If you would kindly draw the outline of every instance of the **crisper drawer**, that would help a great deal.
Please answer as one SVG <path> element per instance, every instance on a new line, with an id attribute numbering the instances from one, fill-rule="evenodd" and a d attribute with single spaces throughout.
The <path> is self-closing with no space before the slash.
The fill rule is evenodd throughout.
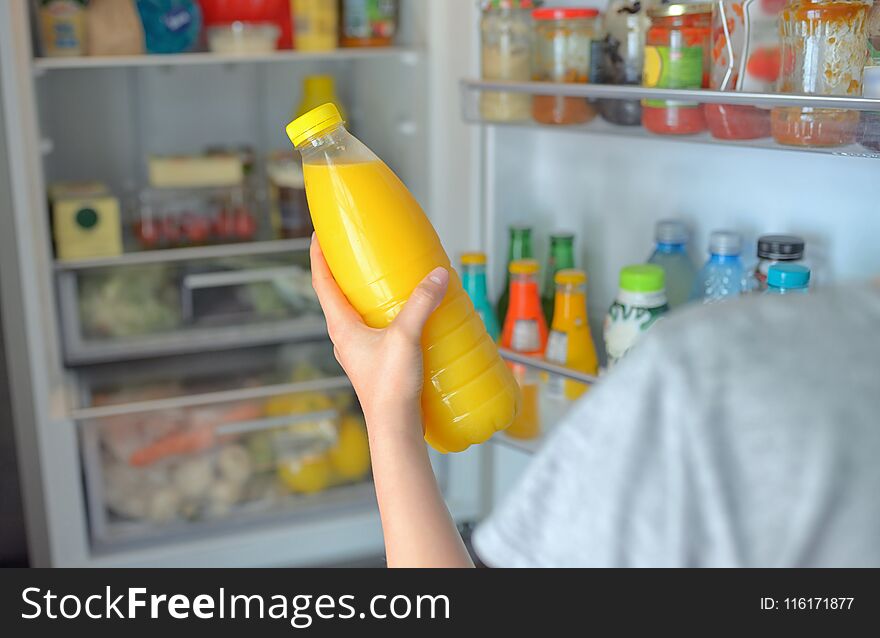
<path id="1" fill-rule="evenodd" d="M 110 551 L 136 545 L 166 543 L 189 536 L 231 532 L 248 525 L 304 522 L 374 506 L 366 430 L 352 389 L 334 361 L 328 343 L 286 347 L 280 353 L 267 350 L 194 357 L 189 360 L 157 361 L 124 375 L 117 364 L 83 378 L 82 399 L 90 405 L 77 411 L 82 461 L 91 535 L 95 551 Z"/>
<path id="2" fill-rule="evenodd" d="M 324 323 L 317 300 L 311 287 L 307 253 L 303 250 L 271 253 L 157 261 L 163 256 L 156 251 L 143 260 L 136 254 L 83 267 L 66 267 L 57 273 L 62 331 L 66 363 L 73 365 L 86 364 L 312 338 L 324 334 Z M 164 251 L 173 256 L 212 254 L 212 247 Z M 213 254 L 227 249 L 218 247 L 213 249 Z"/>

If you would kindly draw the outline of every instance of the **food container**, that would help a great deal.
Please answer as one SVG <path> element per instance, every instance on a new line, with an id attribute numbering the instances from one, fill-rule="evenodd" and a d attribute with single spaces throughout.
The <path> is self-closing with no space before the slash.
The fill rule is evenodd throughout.
<path id="1" fill-rule="evenodd" d="M 713 6 L 712 21 L 712 46 L 711 89 L 728 91 L 772 92 L 778 79 L 780 64 L 779 40 L 776 27 L 778 14 L 782 7 L 777 0 L 760 2 L 756 0 L 716 0 Z M 770 110 L 744 105 L 705 104 L 705 114 L 710 132 L 714 138 L 740 140 L 770 137 Z"/>
<path id="2" fill-rule="evenodd" d="M 313 52 L 333 50 L 339 46 L 339 16 L 337 0 L 291 0 L 295 34 L 294 46 L 296 50 Z"/>
<path id="3" fill-rule="evenodd" d="M 292 33 L 293 29 L 293 23 L 291 11 L 291 0 L 198 0 L 202 11 L 204 26 L 208 29 L 237 22 L 261 24 L 272 24 L 279 29 L 275 49 L 291 49 L 293 45 Z"/>
<path id="4" fill-rule="evenodd" d="M 40 0 L 39 16 L 42 51 L 42 55 L 49 57 L 73 57 L 84 55 L 86 51 L 86 0 Z"/>
<path id="5" fill-rule="evenodd" d="M 648 14 L 653 22 L 647 34 L 643 83 L 647 87 L 675 89 L 696 89 L 705 88 L 709 86 L 711 17 L 712 5 L 707 3 L 662 4 L 649 10 Z M 700 103 L 666 100 L 644 99 L 642 121 L 646 129 L 656 134 L 677 135 L 695 134 L 706 130 L 706 123 Z"/>
<path id="6" fill-rule="evenodd" d="M 309 238 L 314 229 L 311 219 L 306 195 L 303 170 L 300 159 L 289 153 L 277 153 L 271 157 L 267 166 L 270 191 L 270 215 L 275 235 L 284 238 Z"/>
<path id="7" fill-rule="evenodd" d="M 599 11 L 591 8 L 543 8 L 532 11 L 534 23 L 534 57 L 532 73 L 534 81 L 564 83 L 588 83 L 590 79 L 592 45 L 596 32 Z M 597 113 L 594 107 L 584 98 L 547 95 L 534 95 L 532 103 L 532 117 L 539 123 L 561 125 L 585 123 L 593 119 Z"/>
<path id="8" fill-rule="evenodd" d="M 384 47 L 391 46 L 397 30 L 399 6 L 398 0 L 342 0 L 340 6 L 341 10 L 340 23 L 340 46 L 345 47 Z"/>
<path id="9" fill-rule="evenodd" d="M 112 196 L 108 188 L 100 182 L 59 182 L 52 185 L 49 190 L 52 214 L 52 226 L 56 257 L 62 261 L 115 256 L 122 253 L 122 230 L 119 200 Z"/>
<path id="10" fill-rule="evenodd" d="M 870 5 L 858 0 L 792 0 L 787 4 L 780 17 L 780 30 L 782 37 L 782 69 L 779 88 L 782 93 L 799 93 L 819 95 L 862 96 L 863 73 L 867 57 L 867 18 Z M 858 131 L 860 116 L 857 111 L 808 107 L 777 107 L 772 110 L 772 135 L 779 144 L 812 147 L 835 147 L 854 143 Z"/>
<path id="11" fill-rule="evenodd" d="M 215 53 L 229 55 L 267 54 L 276 50 L 276 45 L 280 32 L 277 26 L 269 23 L 256 23 L 234 22 L 227 25 L 216 26 L 208 28 L 208 41 L 210 50 Z"/>
<path id="12" fill-rule="evenodd" d="M 625 0 L 612 0 L 604 17 L 604 28 L 607 33 L 602 53 L 603 83 L 619 85 L 640 85 L 642 81 L 646 35 L 651 22 L 647 15 L 647 7 L 654 3 Z M 603 118 L 612 123 L 620 125 L 641 125 L 641 102 L 637 100 L 619 100 L 603 99 L 598 101 L 598 107 Z"/>
<path id="13" fill-rule="evenodd" d="M 125 384 L 119 383 L 119 364 L 100 366 L 83 375 L 82 401 L 87 407 L 85 417 L 77 419 L 92 543 L 108 552 L 132 543 L 165 542 L 171 539 L 241 529 L 242 524 L 277 520 L 282 516 L 315 515 L 321 508 L 371 503 L 369 452 L 364 424 L 351 389 L 327 344 L 283 348 L 264 349 L 175 358 L 169 373 L 169 361 L 159 360 L 126 366 Z"/>
<path id="14" fill-rule="evenodd" d="M 146 189 L 140 193 L 137 205 L 131 213 L 131 232 L 140 250 L 160 249 L 251 241 L 257 238 L 261 221 L 255 205 L 242 186 L 224 188 L 188 188 Z"/>
<path id="15" fill-rule="evenodd" d="M 531 0 L 487 0 L 482 3 L 481 36 L 481 76 L 483 80 L 529 81 L 531 76 Z M 503 92 L 482 92 L 480 99 L 480 116 L 487 121 L 509 122 L 528 120 L 531 114 L 531 98 L 526 94 Z"/>

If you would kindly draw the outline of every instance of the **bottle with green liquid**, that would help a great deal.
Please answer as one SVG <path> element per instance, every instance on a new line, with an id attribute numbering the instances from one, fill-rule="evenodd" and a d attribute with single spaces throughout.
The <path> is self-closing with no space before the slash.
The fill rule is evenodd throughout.
<path id="1" fill-rule="evenodd" d="M 542 307 L 549 326 L 553 321 L 556 285 L 555 278 L 558 271 L 575 269 L 574 256 L 574 234 L 559 232 L 550 236 L 550 252 L 547 266 L 545 283 L 542 294 Z"/>
<path id="2" fill-rule="evenodd" d="M 498 303 L 498 315 L 499 324 L 503 326 L 505 321 L 510 300 L 510 281 L 509 266 L 512 262 L 525 259 L 531 259 L 534 257 L 532 247 L 532 230 L 530 227 L 515 225 L 510 227 L 510 232 L 509 255 L 506 265 L 506 270 L 507 274 L 503 290 Z"/>

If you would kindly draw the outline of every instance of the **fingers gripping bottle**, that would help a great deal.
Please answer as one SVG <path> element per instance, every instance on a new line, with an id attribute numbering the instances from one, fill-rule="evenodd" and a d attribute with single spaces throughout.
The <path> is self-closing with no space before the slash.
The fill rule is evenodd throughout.
<path id="1" fill-rule="evenodd" d="M 515 417 L 521 401 L 517 384 L 464 290 L 435 231 L 416 200 L 397 177 L 380 159 L 346 130 L 337 109 L 330 103 L 299 117 L 287 127 L 287 134 L 302 155 L 307 196 L 314 226 L 330 270 L 351 304 L 370 327 L 384 328 L 393 321 L 417 285 L 432 270 L 440 265 L 451 272 L 447 296 L 430 318 L 423 333 L 424 379 L 422 406 L 426 441 L 439 452 L 459 452 L 487 440 L 497 431 L 507 428 Z"/>

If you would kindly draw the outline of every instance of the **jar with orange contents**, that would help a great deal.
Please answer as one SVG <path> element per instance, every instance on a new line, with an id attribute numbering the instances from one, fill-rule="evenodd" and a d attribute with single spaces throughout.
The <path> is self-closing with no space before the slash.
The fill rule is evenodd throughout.
<path id="1" fill-rule="evenodd" d="M 643 80 L 643 86 L 674 89 L 698 89 L 709 87 L 711 18 L 712 7 L 710 3 L 662 4 L 649 10 L 648 15 L 653 21 L 647 35 Z M 665 100 L 645 99 L 643 103 L 642 125 L 648 130 L 656 134 L 677 135 L 695 134 L 704 131 L 707 125 L 700 103 Z"/>
<path id="2" fill-rule="evenodd" d="M 844 96 L 862 96 L 863 71 L 867 58 L 867 18 L 871 3 L 865 0 L 790 0 L 780 15 L 780 31 L 782 40 L 780 92 Z M 834 147 L 854 143 L 858 130 L 860 117 L 858 111 L 808 107 L 779 107 L 772 110 L 772 135 L 779 144 L 812 147 Z"/>
<path id="3" fill-rule="evenodd" d="M 588 83 L 590 79 L 592 44 L 595 36 L 598 10 L 591 8 L 543 8 L 533 10 L 534 36 L 533 80 L 538 81 L 564 83 Z M 597 113 L 594 107 L 584 98 L 547 95 L 534 95 L 532 103 L 532 117 L 539 123 L 561 125 L 586 123 L 593 119 Z"/>

